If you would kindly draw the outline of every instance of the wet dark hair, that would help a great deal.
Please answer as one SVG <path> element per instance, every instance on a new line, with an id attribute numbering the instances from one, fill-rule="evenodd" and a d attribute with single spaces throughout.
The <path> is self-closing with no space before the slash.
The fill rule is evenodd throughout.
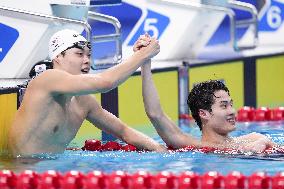
<path id="1" fill-rule="evenodd" d="M 213 110 L 211 108 L 214 103 L 214 93 L 217 91 L 222 90 L 226 91 L 230 96 L 230 94 L 228 89 L 222 81 L 216 80 L 211 80 L 203 82 L 196 84 L 190 92 L 188 96 L 187 103 L 190 109 L 192 115 L 200 129 L 201 131 L 202 129 L 202 123 L 199 114 L 199 110 L 202 109 L 206 110 L 210 112 Z"/>
<path id="2" fill-rule="evenodd" d="M 38 65 L 44 64 L 46 65 L 46 69 L 51 69 L 53 68 L 53 64 L 52 61 L 48 60 L 42 60 L 38 62 L 34 65 L 33 66 L 30 71 L 29 73 L 29 77 L 32 78 L 34 78 L 36 75 L 35 67 Z"/>

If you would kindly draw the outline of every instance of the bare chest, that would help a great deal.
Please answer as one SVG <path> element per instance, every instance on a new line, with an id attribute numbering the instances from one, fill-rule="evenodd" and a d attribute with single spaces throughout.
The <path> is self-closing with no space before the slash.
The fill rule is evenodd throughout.
<path id="1" fill-rule="evenodd" d="M 55 114 L 57 124 L 52 124 L 55 125 L 54 132 L 55 132 L 58 130 L 64 130 L 64 132 L 69 131 L 72 133 L 77 131 L 80 127 L 86 117 L 87 112 L 84 110 L 78 102 L 72 100 L 72 101 L 63 105 L 55 105 L 54 109 L 55 111 L 56 116 Z"/>

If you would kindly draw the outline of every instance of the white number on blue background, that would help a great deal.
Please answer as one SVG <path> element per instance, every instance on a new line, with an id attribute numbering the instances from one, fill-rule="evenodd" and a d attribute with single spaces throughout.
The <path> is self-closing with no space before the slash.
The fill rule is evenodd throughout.
<path id="1" fill-rule="evenodd" d="M 159 32 L 158 28 L 154 25 L 157 24 L 158 20 L 155 18 L 149 18 L 145 20 L 144 27 L 144 31 L 148 33 L 152 33 L 153 36 L 152 37 L 158 38 L 159 34 Z"/>
<path id="2" fill-rule="evenodd" d="M 131 36 L 131 38 L 129 42 L 128 41 L 128 46 L 132 46 L 139 37 L 139 36 L 144 34 L 146 32 L 151 36 L 157 38 L 158 40 L 166 29 L 170 21 L 169 17 L 166 16 L 158 13 L 151 10 L 147 9 L 147 15 L 133 36 Z"/>
<path id="3" fill-rule="evenodd" d="M 279 28 L 282 23 L 281 13 L 281 9 L 277 6 L 271 6 L 268 11 L 267 14 L 267 22 L 268 24 L 271 28 L 275 29 Z"/>

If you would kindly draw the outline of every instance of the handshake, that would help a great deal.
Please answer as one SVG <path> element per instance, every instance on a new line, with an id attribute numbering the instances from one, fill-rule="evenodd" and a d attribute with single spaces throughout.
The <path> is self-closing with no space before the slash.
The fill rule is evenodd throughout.
<path id="1" fill-rule="evenodd" d="M 160 52 L 160 48 L 159 41 L 155 38 L 151 37 L 148 33 L 145 34 L 140 36 L 133 46 L 133 50 L 134 52 L 141 51 L 142 53 L 146 53 L 149 59 L 155 56 Z"/>

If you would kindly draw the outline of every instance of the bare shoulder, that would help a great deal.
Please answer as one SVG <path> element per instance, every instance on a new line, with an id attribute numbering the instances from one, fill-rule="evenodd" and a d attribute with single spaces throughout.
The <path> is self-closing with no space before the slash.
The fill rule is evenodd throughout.
<path id="1" fill-rule="evenodd" d="M 268 138 L 264 135 L 259 133 L 253 132 L 254 133 L 250 133 L 246 135 L 242 135 L 242 136 L 236 138 L 237 141 L 253 141 L 261 139 L 265 139 Z"/>
<path id="2" fill-rule="evenodd" d="M 63 82 L 70 74 L 64 71 L 55 69 L 51 69 L 45 71 L 38 76 L 31 80 L 28 86 L 29 89 L 30 87 L 30 90 L 34 90 L 32 89 L 38 90 L 42 89 L 42 91 L 44 91 L 48 93 L 52 91 L 57 88 L 64 87 L 64 84 L 66 84 L 66 82 Z"/>
<path id="3" fill-rule="evenodd" d="M 55 81 L 54 80 L 64 76 L 67 73 L 65 72 L 64 74 L 64 71 L 52 69 L 48 70 L 44 71 L 46 72 L 41 73 L 41 74 L 30 81 L 29 86 L 44 86 L 48 85 L 51 81 Z"/>
<path id="4" fill-rule="evenodd" d="M 64 71 L 56 69 L 49 69 L 42 73 L 34 79 L 32 80 L 35 81 L 37 83 L 45 82 L 49 82 L 52 81 L 57 80 L 66 76 L 70 75 L 70 74 Z"/>

